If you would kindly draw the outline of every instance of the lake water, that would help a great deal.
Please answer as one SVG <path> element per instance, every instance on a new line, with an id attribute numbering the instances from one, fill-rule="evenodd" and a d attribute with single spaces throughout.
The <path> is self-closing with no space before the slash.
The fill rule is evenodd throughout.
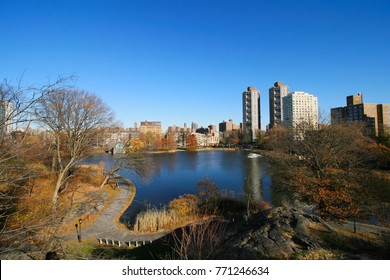
<path id="1" fill-rule="evenodd" d="M 184 152 L 154 154 L 146 155 L 152 159 L 153 171 L 151 176 L 145 180 L 141 180 L 125 169 L 118 173 L 131 180 L 135 185 L 137 190 L 135 198 L 133 203 L 122 218 L 125 220 L 133 216 L 147 205 L 152 205 L 158 207 L 166 204 L 173 199 L 185 194 L 198 192 L 196 186 L 202 178 L 206 178 L 215 183 L 219 189 L 223 189 L 232 192 L 239 197 L 245 195 L 245 181 L 250 182 L 251 192 L 257 199 L 261 199 L 273 204 L 272 197 L 272 181 L 268 169 L 268 164 L 266 158 L 261 157 L 253 158 L 248 158 L 248 153 L 243 151 L 225 151 L 216 150 L 212 151 L 203 151 L 190 153 Z M 107 169 L 111 166 L 116 158 L 107 154 L 90 156 L 86 161 L 89 163 L 97 163 L 104 160 Z"/>

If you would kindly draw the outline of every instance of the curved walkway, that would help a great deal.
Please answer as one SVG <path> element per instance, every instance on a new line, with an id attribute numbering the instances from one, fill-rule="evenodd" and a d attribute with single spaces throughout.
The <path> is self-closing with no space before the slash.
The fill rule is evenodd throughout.
<path id="1" fill-rule="evenodd" d="M 132 232 L 128 230 L 119 228 L 117 226 L 116 221 L 122 213 L 121 213 L 130 194 L 131 190 L 131 183 L 126 179 L 116 174 L 115 179 L 119 187 L 119 193 L 111 204 L 99 217 L 94 223 L 94 224 L 82 230 L 81 235 L 82 239 L 88 238 L 89 239 L 100 239 L 105 240 L 105 239 L 123 242 L 136 241 L 153 241 L 166 235 L 168 233 L 141 234 Z"/>

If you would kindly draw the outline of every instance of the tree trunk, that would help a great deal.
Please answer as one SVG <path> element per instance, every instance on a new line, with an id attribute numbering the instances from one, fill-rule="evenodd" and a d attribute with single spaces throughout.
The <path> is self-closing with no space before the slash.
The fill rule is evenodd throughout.
<path id="1" fill-rule="evenodd" d="M 65 168 L 60 170 L 57 180 L 56 185 L 53 196 L 52 201 L 54 208 L 57 204 L 61 187 L 65 181 L 68 177 L 68 173 L 69 169 L 73 166 L 74 162 L 74 160 L 72 157 L 69 162 L 65 167 Z"/>
<path id="2" fill-rule="evenodd" d="M 114 175 L 114 173 L 120 170 L 122 168 L 120 167 L 116 167 L 118 163 L 119 160 L 117 160 L 114 164 L 114 165 L 107 175 L 106 176 L 102 182 L 100 186 L 100 189 L 102 189 L 106 183 L 107 183 L 110 177 Z"/>
<path id="3" fill-rule="evenodd" d="M 111 175 L 112 174 L 107 174 L 109 175 L 106 175 L 100 186 L 100 188 L 101 190 L 108 181 Z"/>
<path id="4" fill-rule="evenodd" d="M 65 173 L 64 171 L 60 171 L 60 172 L 57 179 L 56 185 L 53 196 L 52 201 L 54 208 L 57 204 L 57 203 L 59 196 L 59 191 L 62 184 L 62 183 Z"/>
<path id="5" fill-rule="evenodd" d="M 56 157 L 56 153 L 53 153 L 52 159 L 51 170 L 51 174 L 55 172 L 56 166 L 56 161 L 57 161 Z"/>

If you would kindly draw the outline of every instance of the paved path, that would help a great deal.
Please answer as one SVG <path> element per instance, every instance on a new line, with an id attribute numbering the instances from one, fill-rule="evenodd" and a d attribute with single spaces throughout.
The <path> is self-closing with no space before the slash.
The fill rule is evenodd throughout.
<path id="1" fill-rule="evenodd" d="M 81 235 L 82 239 L 88 238 L 89 239 L 105 239 L 124 242 L 135 241 L 153 241 L 162 237 L 166 235 L 166 233 L 144 234 L 135 233 L 129 230 L 118 228 L 115 221 L 121 213 L 122 210 L 130 194 L 131 190 L 131 185 L 130 181 L 119 176 L 115 177 L 119 187 L 119 193 L 111 204 L 99 217 L 94 224 L 82 230 Z"/>
<path id="2" fill-rule="evenodd" d="M 371 233 L 375 234 L 382 235 L 390 236 L 390 229 L 381 226 L 377 226 L 372 224 L 368 224 L 364 223 L 356 222 L 356 228 L 357 232 L 364 232 Z M 353 233 L 354 225 L 353 221 L 344 221 L 346 222 L 341 225 L 344 228 L 351 230 Z"/>

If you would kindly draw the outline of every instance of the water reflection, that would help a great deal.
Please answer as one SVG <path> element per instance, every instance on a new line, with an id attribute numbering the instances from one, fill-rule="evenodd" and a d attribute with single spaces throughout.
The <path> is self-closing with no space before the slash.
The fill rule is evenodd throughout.
<path id="1" fill-rule="evenodd" d="M 243 184 L 244 188 L 244 191 L 247 199 L 254 201 L 261 201 L 262 199 L 261 176 L 262 172 L 260 162 L 260 158 L 247 158 L 246 160 L 245 158 L 244 172 L 245 176 Z"/>
<path id="2" fill-rule="evenodd" d="M 120 175 L 128 178 L 133 181 L 137 189 L 134 203 L 126 212 L 125 219 L 129 218 L 142 209 L 147 204 L 155 205 L 166 204 L 171 200 L 179 196 L 184 194 L 197 192 L 196 185 L 202 178 L 207 178 L 213 182 L 221 189 L 225 189 L 230 192 L 234 192 L 237 197 L 244 197 L 250 194 L 257 200 L 267 200 L 271 205 L 272 190 L 271 186 L 272 182 L 268 170 L 266 158 L 248 158 L 246 152 L 207 151 L 194 153 L 178 152 L 174 154 L 158 154 L 148 155 L 153 162 L 152 167 L 151 180 L 148 182 L 144 182 L 128 170 L 121 170 Z M 93 163 L 99 163 L 99 161 L 104 161 L 107 167 L 111 166 L 114 160 L 112 156 L 103 154 L 90 157 L 86 162 Z"/>

